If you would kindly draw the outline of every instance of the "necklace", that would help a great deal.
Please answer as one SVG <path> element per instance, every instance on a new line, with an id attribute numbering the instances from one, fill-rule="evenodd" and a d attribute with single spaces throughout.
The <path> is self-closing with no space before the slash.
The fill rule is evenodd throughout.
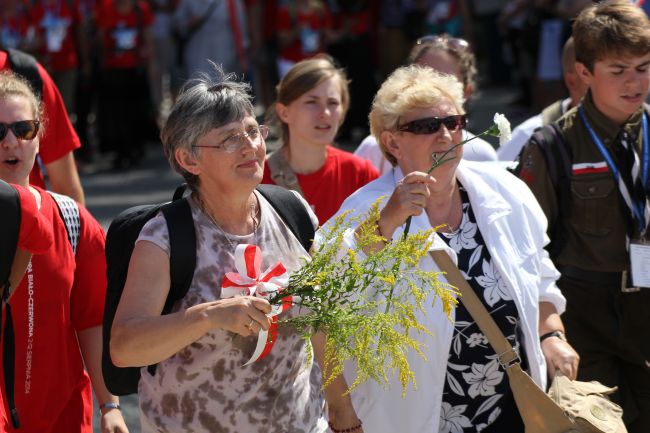
<path id="1" fill-rule="evenodd" d="M 196 198 L 197 203 L 200 209 L 208 218 L 212 223 L 226 239 L 233 251 L 236 249 L 236 246 L 231 239 L 231 235 L 224 230 L 218 222 L 217 222 L 208 208 L 205 201 L 202 199 L 201 195 L 197 193 Z M 250 214 L 253 224 L 253 237 L 256 238 L 257 230 L 259 226 L 259 209 L 256 205 L 257 201 L 256 199 L 251 205 Z"/>

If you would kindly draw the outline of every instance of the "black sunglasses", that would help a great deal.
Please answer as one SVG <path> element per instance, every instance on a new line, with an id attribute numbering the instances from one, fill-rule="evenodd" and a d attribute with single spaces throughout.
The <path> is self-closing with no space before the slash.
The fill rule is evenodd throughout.
<path id="1" fill-rule="evenodd" d="M 440 127 L 444 124 L 449 131 L 455 131 L 460 128 L 465 128 L 467 120 L 465 115 L 453 115 L 442 118 L 434 117 L 423 118 L 415 120 L 398 127 L 398 131 L 407 132 L 417 135 L 433 134 L 439 131 Z"/>
<path id="2" fill-rule="evenodd" d="M 0 123 L 0 141 L 4 140 L 10 129 L 17 139 L 26 140 L 30 140 L 36 137 L 40 126 L 40 122 L 36 120 L 24 120 L 11 123 Z"/>

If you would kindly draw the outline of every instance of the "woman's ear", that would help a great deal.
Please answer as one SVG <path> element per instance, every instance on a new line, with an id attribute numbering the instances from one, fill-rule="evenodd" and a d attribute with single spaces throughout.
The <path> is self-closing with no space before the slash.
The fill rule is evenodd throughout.
<path id="1" fill-rule="evenodd" d="M 277 116 L 281 121 L 285 123 L 289 123 L 289 107 L 279 102 L 275 103 L 275 108 Z"/>
<path id="2" fill-rule="evenodd" d="M 396 140 L 394 133 L 390 131 L 383 131 L 380 135 L 380 140 L 386 150 L 398 160 L 401 158 L 401 152 L 399 144 Z"/>
<path id="3" fill-rule="evenodd" d="M 201 171 L 198 162 L 198 158 L 191 152 L 186 149 L 178 148 L 175 152 L 175 158 L 178 164 L 185 170 L 190 173 L 194 175 L 199 175 Z"/>

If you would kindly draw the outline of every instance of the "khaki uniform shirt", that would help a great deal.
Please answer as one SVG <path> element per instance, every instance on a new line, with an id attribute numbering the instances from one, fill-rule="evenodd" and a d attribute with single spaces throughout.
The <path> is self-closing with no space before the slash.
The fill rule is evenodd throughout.
<path id="1" fill-rule="evenodd" d="M 592 173 L 573 173 L 570 180 L 571 186 L 569 209 L 564 209 L 560 219 L 558 198 L 554 190 L 544 157 L 539 147 L 529 142 L 523 150 L 521 160 L 523 165 L 520 176 L 529 186 L 537 198 L 549 221 L 549 234 L 560 224 L 560 233 L 566 237 L 565 245 L 555 260 L 556 266 L 571 266 L 590 271 L 617 272 L 629 269 L 629 259 L 626 243 L 629 227 L 633 222 L 629 208 L 624 201 L 611 171 Z M 642 144 L 641 123 L 643 112 L 642 106 L 622 128 L 600 113 L 595 106 L 589 92 L 581 104 L 590 125 L 607 149 L 615 162 L 618 162 L 614 149 L 620 145 L 620 135 L 624 129 L 634 138 L 638 155 L 642 156 Z M 570 149 L 573 167 L 581 163 L 601 163 L 605 159 L 592 139 L 576 108 L 568 112 L 557 122 Z"/>

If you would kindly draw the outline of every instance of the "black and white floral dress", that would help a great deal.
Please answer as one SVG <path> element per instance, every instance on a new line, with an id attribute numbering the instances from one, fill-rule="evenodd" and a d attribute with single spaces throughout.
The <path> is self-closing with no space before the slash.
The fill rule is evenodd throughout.
<path id="1" fill-rule="evenodd" d="M 486 432 L 523 433 L 524 428 L 509 386 L 507 375 L 498 362 L 497 356 L 463 304 L 459 302 L 455 315 L 454 331 L 448 360 L 445 387 L 443 392 L 439 433 Z M 521 341 L 519 312 L 499 272 L 495 267 L 479 229 L 466 191 L 460 185 L 463 213 L 459 229 L 452 233 L 440 233 L 441 237 L 458 255 L 458 266 L 471 287 L 477 294 L 501 330 L 517 351 Z M 523 359 L 523 350 L 518 350 Z"/>

